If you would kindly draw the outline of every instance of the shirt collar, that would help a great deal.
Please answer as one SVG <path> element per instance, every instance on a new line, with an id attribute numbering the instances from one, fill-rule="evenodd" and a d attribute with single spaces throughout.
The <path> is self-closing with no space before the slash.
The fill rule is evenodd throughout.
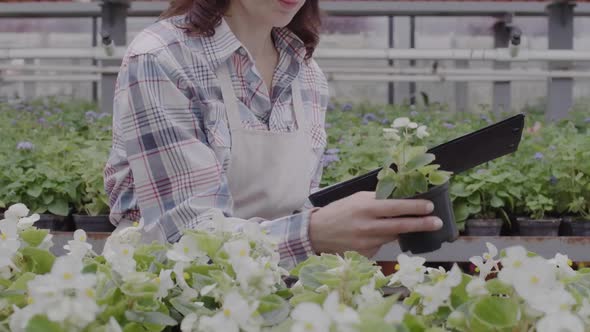
<path id="1" fill-rule="evenodd" d="M 230 28 L 223 17 L 220 23 L 215 29 L 214 35 L 202 37 L 203 39 L 204 52 L 213 68 L 216 69 L 220 64 L 224 63 L 236 52 L 241 48 L 245 49 Z M 304 44 L 299 37 L 288 28 L 284 27 L 282 28 L 274 28 L 272 32 L 278 52 L 280 53 L 285 52 L 299 63 L 304 60 L 306 53 L 306 49 Z"/>

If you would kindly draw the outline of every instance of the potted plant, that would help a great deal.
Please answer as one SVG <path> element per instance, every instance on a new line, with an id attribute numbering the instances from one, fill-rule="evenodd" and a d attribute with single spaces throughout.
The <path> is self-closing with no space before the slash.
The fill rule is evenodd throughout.
<path id="1" fill-rule="evenodd" d="M 75 205 L 76 212 L 72 216 L 76 229 L 82 229 L 88 232 L 111 232 L 116 228 L 109 222 L 109 208 L 107 196 L 104 190 L 104 185 L 102 171 L 102 166 L 106 158 L 105 153 L 108 149 L 104 142 L 96 141 L 94 142 L 87 142 L 88 147 L 79 153 L 79 161 L 81 165 L 78 169 L 78 173 L 83 185 L 83 189 L 81 194 Z"/>
<path id="2" fill-rule="evenodd" d="M 554 159 L 551 170 L 552 174 L 549 180 L 552 197 L 556 200 L 556 211 L 564 215 L 560 230 L 560 236 L 590 236 L 590 151 L 590 143 L 587 137 L 578 133 L 578 129 L 569 121 L 563 129 L 567 135 L 558 136 L 552 146 L 557 146 L 554 150 Z"/>
<path id="3" fill-rule="evenodd" d="M 455 217 L 459 225 L 464 222 L 465 235 L 472 236 L 500 236 L 504 220 L 510 224 L 510 219 L 505 209 L 513 209 L 515 200 L 521 199 L 521 187 L 513 184 L 510 178 L 516 175 L 508 171 L 504 161 L 496 162 L 490 162 L 488 168 L 482 168 L 457 178 L 451 187 L 451 194 L 453 198 Z"/>
<path id="4" fill-rule="evenodd" d="M 458 230 L 455 223 L 449 192 L 449 179 L 452 173 L 440 170 L 439 165 L 431 163 L 436 159 L 434 155 L 427 152 L 426 146 L 420 145 L 420 141 L 429 135 L 426 126 L 410 121 L 410 119 L 404 117 L 395 119 L 391 128 L 384 128 L 384 134 L 385 138 L 394 142 L 386 160 L 385 166 L 378 175 L 378 184 L 376 190 L 376 199 L 424 199 L 432 201 L 435 207 L 432 213 L 443 221 L 443 226 L 439 231 L 405 234 L 399 235 L 399 243 L 402 251 L 410 251 L 415 254 L 433 251 L 439 249 L 443 242 L 453 242 L 458 236 Z"/>

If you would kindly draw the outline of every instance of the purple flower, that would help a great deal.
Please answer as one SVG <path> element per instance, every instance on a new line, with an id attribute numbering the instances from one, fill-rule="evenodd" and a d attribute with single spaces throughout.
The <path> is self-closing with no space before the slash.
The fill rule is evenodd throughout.
<path id="1" fill-rule="evenodd" d="M 27 112 L 30 112 L 34 110 L 35 109 L 31 106 L 26 106 L 25 109 Z"/>
<path id="2" fill-rule="evenodd" d="M 17 120 L 13 119 L 11 122 L 11 126 L 15 126 L 17 124 Z"/>
<path id="3" fill-rule="evenodd" d="M 334 104 L 330 102 L 329 102 L 327 106 L 327 111 L 333 111 L 335 108 Z"/>
<path id="4" fill-rule="evenodd" d="M 58 108 L 54 108 L 53 111 L 55 113 L 61 113 L 64 111 L 62 109 Z"/>
<path id="5" fill-rule="evenodd" d="M 417 116 L 419 114 L 418 112 L 413 110 L 413 111 L 410 112 L 410 115 L 413 117 Z M 409 106 L 413 109 L 414 107 L 414 105 Z"/>
<path id="6" fill-rule="evenodd" d="M 375 114 L 371 113 L 368 113 L 363 116 L 363 122 L 365 122 L 366 121 L 367 123 L 373 121 L 377 121 L 377 116 Z"/>
<path id="7" fill-rule="evenodd" d="M 44 113 L 45 117 L 46 115 L 47 117 L 52 116 L 52 113 L 48 111 L 45 111 Z"/>
<path id="8" fill-rule="evenodd" d="M 390 124 L 390 120 L 386 119 L 382 119 L 384 120 L 381 120 L 381 124 L 386 125 Z"/>
<path id="9" fill-rule="evenodd" d="M 549 150 L 554 151 L 556 150 L 556 147 L 553 145 L 552 144 L 549 148 Z"/>
<path id="10" fill-rule="evenodd" d="M 329 129 L 333 126 L 332 125 L 331 123 L 325 123 L 325 129 Z"/>
<path id="11" fill-rule="evenodd" d="M 331 149 L 327 149 L 325 153 L 327 154 L 334 155 L 339 153 L 340 151 L 340 149 L 338 148 L 329 148 Z"/>
<path id="12" fill-rule="evenodd" d="M 455 128 L 455 125 L 451 123 L 446 122 L 442 124 L 444 125 L 443 126 L 448 129 L 452 129 Z"/>
<path id="13" fill-rule="evenodd" d="M 41 117 L 42 118 L 39 118 L 37 122 L 40 124 L 46 124 L 47 122 L 45 118 Z"/>
<path id="14" fill-rule="evenodd" d="M 536 160 L 540 160 L 544 159 L 544 157 L 543 153 L 539 152 L 537 152 L 536 154 L 535 152 L 534 159 Z"/>
<path id="15" fill-rule="evenodd" d="M 339 157 L 337 155 L 333 155 L 327 154 L 329 155 L 324 155 L 322 158 L 322 164 L 324 168 L 328 167 L 332 163 L 340 161 Z"/>
<path id="16" fill-rule="evenodd" d="M 384 115 L 385 114 L 385 110 L 384 109 L 380 109 L 376 112 L 380 115 Z"/>
<path id="17" fill-rule="evenodd" d="M 585 124 L 586 123 L 590 123 L 590 117 L 588 117 L 584 119 Z"/>
<path id="18" fill-rule="evenodd" d="M 35 147 L 34 146 L 31 142 L 27 141 L 22 141 L 18 143 L 16 147 L 18 151 L 19 150 L 31 150 Z"/>
<path id="19" fill-rule="evenodd" d="M 85 117 L 90 119 L 94 119 L 98 118 L 98 114 L 96 112 L 92 111 L 88 111 L 86 112 L 85 113 Z"/>
<path id="20" fill-rule="evenodd" d="M 549 180 L 551 184 L 551 185 L 555 185 L 557 184 L 558 180 L 555 176 L 552 175 Z"/>
<path id="21" fill-rule="evenodd" d="M 349 103 L 347 103 L 342 106 L 342 111 L 343 111 L 347 112 L 352 110 L 353 109 L 353 105 Z"/>

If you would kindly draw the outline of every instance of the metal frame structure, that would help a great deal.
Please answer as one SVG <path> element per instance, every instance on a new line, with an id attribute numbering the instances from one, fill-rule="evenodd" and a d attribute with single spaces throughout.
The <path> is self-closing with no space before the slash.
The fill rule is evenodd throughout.
<path id="1" fill-rule="evenodd" d="M 566 73 L 573 68 L 572 61 L 590 61 L 590 55 L 583 52 L 576 52 L 578 56 L 557 62 L 550 59 L 532 58 L 520 53 L 518 57 L 506 60 L 497 54 L 510 54 L 514 49 L 504 49 L 512 46 L 511 33 L 514 28 L 511 21 L 513 16 L 546 16 L 548 20 L 549 34 L 549 50 L 573 50 L 573 20 L 575 16 L 590 16 L 590 3 L 582 2 L 575 4 L 567 0 L 556 0 L 548 5 L 542 2 L 518 1 L 510 2 L 484 1 L 358 1 L 320 1 L 321 8 L 328 16 L 389 16 L 389 28 L 388 49 L 384 52 L 380 50 L 317 50 L 318 57 L 328 57 L 362 59 L 388 59 L 389 67 L 393 66 L 395 59 L 405 58 L 401 55 L 405 52 L 412 68 L 415 64 L 415 60 L 426 58 L 436 60 L 450 59 L 455 60 L 458 68 L 467 68 L 469 60 L 479 60 L 471 54 L 459 55 L 459 50 L 445 57 L 439 50 L 412 50 L 415 46 L 415 16 L 492 16 L 498 18 L 495 40 L 495 47 L 500 49 L 484 51 L 480 53 L 495 54 L 495 68 L 501 70 L 510 70 L 510 61 L 550 60 L 550 68 L 555 73 L 561 72 Z M 64 3 L 0 3 L 0 18 L 79 17 L 91 17 L 95 28 L 97 18 L 102 17 L 103 37 L 107 39 L 112 38 L 116 45 L 126 45 L 126 17 L 157 17 L 167 6 L 167 2 L 149 2 L 121 0 L 102 0 L 101 2 L 81 3 L 72 2 Z M 573 75 L 560 76 L 547 76 L 548 94 L 547 119 L 556 120 L 565 117 L 573 102 Z M 510 98 L 511 82 L 516 75 L 498 76 L 494 83 L 494 111 L 499 112 L 510 109 L 511 102 Z M 406 50 L 395 49 L 395 41 L 393 37 L 393 21 L 395 16 L 410 16 L 410 49 Z M 447 74 L 446 79 L 456 81 L 455 86 L 457 109 L 467 110 L 467 92 L 466 77 L 451 78 Z M 101 100 L 111 100 L 113 94 L 115 74 L 106 71 L 101 73 Z M 389 102 L 394 102 L 394 87 L 391 82 L 407 79 L 411 81 L 412 77 L 403 77 L 391 78 L 366 74 L 362 74 L 365 80 L 371 79 L 388 82 Z M 120 60 L 90 57 L 95 61 L 102 60 L 102 65 L 117 66 Z M 412 82 L 409 89 L 409 99 L 413 103 L 416 83 Z M 363 80 L 358 77 L 348 75 L 332 76 L 341 79 Z M 109 111 L 113 107 L 109 103 L 101 102 L 103 111 Z M 419 57 L 417 51 L 424 51 L 429 53 Z M 421 80 L 434 80 L 431 76 Z M 96 46 L 95 39 L 92 46 Z"/>

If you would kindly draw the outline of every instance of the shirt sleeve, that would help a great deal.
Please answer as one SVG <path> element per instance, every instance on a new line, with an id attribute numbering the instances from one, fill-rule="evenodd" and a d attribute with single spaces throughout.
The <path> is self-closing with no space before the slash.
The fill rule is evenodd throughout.
<path id="1" fill-rule="evenodd" d="M 174 242 L 180 238 L 183 230 L 195 228 L 200 222 L 210 219 L 219 210 L 227 216 L 232 216 L 230 194 L 223 168 L 207 141 L 205 133 L 201 125 L 200 107 L 190 86 L 176 68 L 173 61 L 155 54 L 141 54 L 128 57 L 121 69 L 118 79 L 114 110 L 114 131 L 120 131 L 121 141 L 133 179 L 136 202 L 147 227 L 159 226 L 169 241 Z M 309 219 L 312 211 L 307 211 L 274 220 L 252 219 L 257 222 L 278 240 L 281 265 L 286 268 L 291 268 L 313 254 L 308 234 Z"/>

